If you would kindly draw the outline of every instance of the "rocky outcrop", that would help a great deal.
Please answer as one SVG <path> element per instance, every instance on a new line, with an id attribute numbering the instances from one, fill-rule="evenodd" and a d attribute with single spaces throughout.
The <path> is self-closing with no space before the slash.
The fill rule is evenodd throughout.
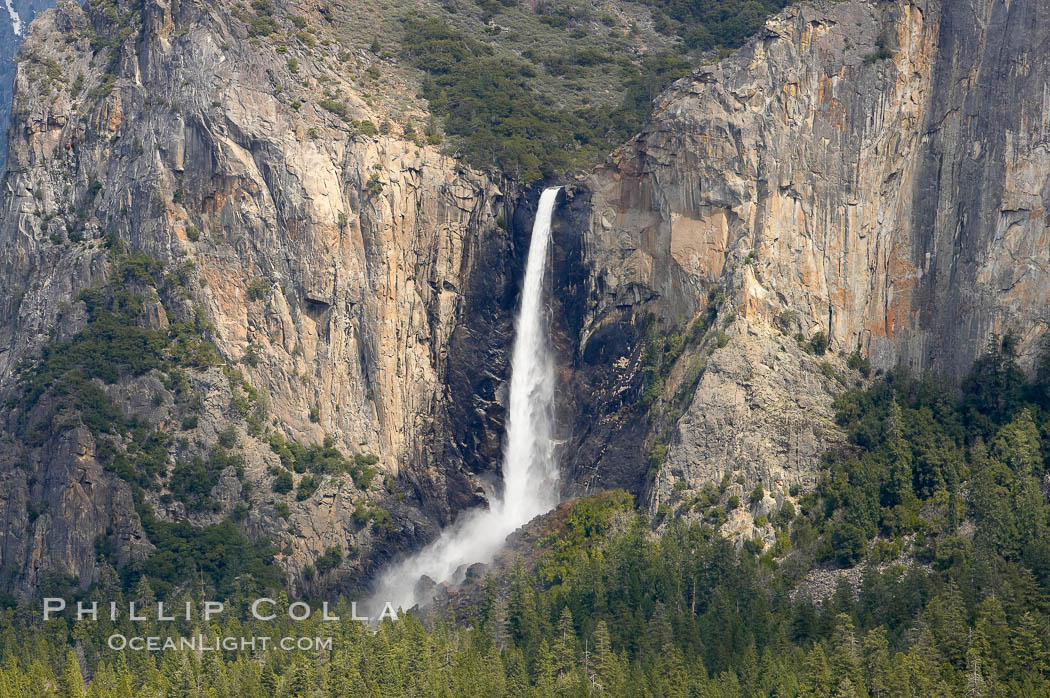
<path id="1" fill-rule="evenodd" d="M 1050 89 L 1050 62 L 1043 48 L 1050 31 L 1050 10 L 1043 3 L 946 0 L 898 0 L 891 2 L 813 2 L 786 9 L 743 49 L 675 84 L 657 103 L 654 117 L 642 133 L 614 155 L 614 161 L 583 181 L 594 197 L 585 246 L 594 301 L 581 344 L 583 356 L 610 319 L 652 311 L 663 317 L 693 316 L 716 286 L 728 297 L 719 314 L 729 343 L 713 352 L 689 406 L 676 421 L 666 458 L 649 491 L 652 508 L 674 501 L 675 482 L 691 488 L 729 473 L 772 490 L 812 481 L 821 451 L 837 441 L 829 394 L 840 387 L 824 375 L 845 374 L 842 356 L 858 349 L 880 368 L 898 363 L 962 375 L 993 332 L 1016 331 L 1026 361 L 1034 355 L 1045 329 L 1050 259 L 1046 89 Z M 828 357 L 817 357 L 803 349 L 819 331 L 831 342 Z"/>
<path id="2" fill-rule="evenodd" d="M 145 556 L 152 548 L 135 513 L 130 490 L 106 472 L 94 457 L 94 442 L 85 428 L 66 432 L 46 445 L 40 452 L 41 460 L 48 464 L 46 468 L 37 468 L 35 462 L 19 459 L 20 452 L 7 445 L 0 457 L 2 492 L 0 496 L 0 514 L 4 523 L 0 530 L 0 557 L 3 561 L 4 585 L 8 588 L 39 587 L 49 581 L 61 580 L 64 575 L 93 577 L 93 566 L 99 537 L 111 539 L 118 562 L 125 562 Z"/>
<path id="3" fill-rule="evenodd" d="M 4 168 L 6 157 L 7 131 L 6 127 L 11 113 L 16 55 L 26 30 L 36 14 L 55 5 L 54 0 L 13 0 L 0 9 L 0 124 L 5 125 L 0 131 L 0 173 Z"/>

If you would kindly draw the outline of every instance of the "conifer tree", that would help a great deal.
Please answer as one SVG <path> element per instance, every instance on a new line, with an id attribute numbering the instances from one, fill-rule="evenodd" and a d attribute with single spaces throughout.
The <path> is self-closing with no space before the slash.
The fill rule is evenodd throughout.
<path id="1" fill-rule="evenodd" d="M 84 684 L 82 672 L 76 654 L 71 650 L 66 653 L 64 665 L 59 676 L 58 685 L 58 693 L 61 698 L 84 698 L 86 694 Z"/>
<path id="2" fill-rule="evenodd" d="M 849 679 L 851 686 L 863 685 L 859 650 L 856 639 L 852 618 L 846 614 L 839 614 L 836 618 L 830 646 L 830 659 L 829 663 L 833 676 L 839 679 Z"/>
<path id="3" fill-rule="evenodd" d="M 889 694 L 889 675 L 892 670 L 890 662 L 888 641 L 885 627 L 881 626 L 868 631 L 865 635 L 862 644 L 862 661 L 865 681 L 872 698 L 886 698 Z"/>
<path id="4" fill-rule="evenodd" d="M 912 464 L 912 453 L 903 439 L 902 412 L 896 400 L 892 400 L 886 427 L 886 436 L 890 453 L 890 473 L 889 480 L 886 490 L 886 498 L 885 505 L 890 507 L 901 506 L 906 508 L 914 506 L 916 500 L 913 487 Z"/>
<path id="5" fill-rule="evenodd" d="M 625 687 L 625 668 L 621 659 L 613 650 L 607 625 L 604 620 L 600 620 L 596 626 L 594 636 L 594 674 L 597 678 L 597 682 L 606 695 L 621 695 Z"/>
<path id="6" fill-rule="evenodd" d="M 555 680 L 557 665 L 556 659 L 546 639 L 542 639 L 540 643 L 533 672 L 534 677 L 534 684 L 537 694 L 543 696 L 553 696 L 555 691 Z"/>
<path id="7" fill-rule="evenodd" d="M 830 698 L 832 686 L 832 676 L 823 647 L 817 643 L 810 651 L 806 653 L 804 668 L 805 677 L 802 695 L 808 698 Z"/>

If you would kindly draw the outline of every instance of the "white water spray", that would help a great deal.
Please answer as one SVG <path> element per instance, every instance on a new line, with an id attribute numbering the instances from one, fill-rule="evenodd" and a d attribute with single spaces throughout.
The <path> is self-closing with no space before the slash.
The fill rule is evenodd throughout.
<path id="1" fill-rule="evenodd" d="M 418 553 L 394 566 L 383 574 L 369 607 L 381 608 L 387 602 L 405 609 L 429 601 L 429 596 L 417 598 L 416 584 L 424 575 L 436 582 L 450 581 L 459 567 L 478 562 L 489 562 L 510 533 L 537 516 L 551 510 L 558 502 L 558 470 L 554 455 L 553 430 L 554 408 L 554 371 L 549 348 L 549 331 L 543 292 L 552 216 L 560 186 L 543 190 L 538 206 L 529 249 L 511 363 L 510 400 L 502 471 L 504 484 L 502 496 L 493 497 L 489 508 L 466 512 L 436 540 Z"/>

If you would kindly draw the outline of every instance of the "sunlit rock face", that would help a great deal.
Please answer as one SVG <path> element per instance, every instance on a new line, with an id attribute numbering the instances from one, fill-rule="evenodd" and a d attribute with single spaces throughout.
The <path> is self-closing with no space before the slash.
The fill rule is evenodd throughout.
<path id="1" fill-rule="evenodd" d="M 900 362 L 960 376 L 992 334 L 1015 331 L 1027 366 L 1039 347 L 1049 304 L 1050 7 L 1038 0 L 942 0 L 873 2 L 802 3 L 773 18 L 752 42 L 721 62 L 704 65 L 658 98 L 652 121 L 601 167 L 568 180 L 552 222 L 550 282 L 558 448 L 563 497 L 616 486 L 631 489 L 662 522 L 671 511 L 688 516 L 705 483 L 724 484 L 718 496 L 742 501 L 723 526 L 735 536 L 772 538 L 772 527 L 759 521 L 817 480 L 820 455 L 843 438 L 833 419 L 833 394 L 864 378 L 845 361 L 854 350 L 883 370 Z M 153 328 L 200 310 L 222 355 L 267 401 L 266 429 L 309 445 L 330 437 L 346 455 L 376 453 L 380 476 L 361 488 L 348 478 L 325 478 L 316 493 L 278 513 L 269 473 L 278 457 L 230 408 L 236 388 L 219 366 L 192 373 L 202 407 L 198 425 L 183 434 L 162 381 L 151 375 L 105 388 L 115 401 L 171 434 L 171 462 L 198 454 L 232 424 L 246 460 L 244 483 L 227 472 L 212 493 L 219 511 L 195 513 L 147 492 L 160 518 L 205 524 L 230 516 L 247 501 L 241 530 L 274 543 L 295 587 L 308 584 L 303 573 L 330 545 L 343 546 L 347 558 L 321 585 L 362 584 L 396 552 L 432 539 L 459 512 L 483 502 L 483 479 L 498 486 L 513 320 L 539 187 L 522 192 L 406 135 L 400 125 L 374 132 L 389 115 L 365 99 L 331 51 L 301 52 L 294 66 L 273 42 L 252 38 L 231 3 L 154 0 L 114 5 L 133 30 L 124 35 L 70 2 L 39 17 L 28 30 L 16 78 L 7 178 L 0 197 L 0 389 L 13 390 L 17 362 L 84 326 L 85 310 L 76 295 L 108 280 L 106 238 L 188 271 L 182 298 L 148 304 L 143 321 Z M 3 588 L 31 590 L 49 570 L 95 581 L 98 536 L 108 539 L 119 561 L 141 557 L 150 550 L 125 483 L 101 466 L 89 431 L 71 428 L 35 444 L 0 449 L 5 528 L 0 553 Z M 354 519 L 353 512 L 366 501 L 391 511 L 391 529 Z M 322 30 L 330 19 L 308 6 L 309 20 Z"/>
<path id="2" fill-rule="evenodd" d="M 356 547 L 342 571 L 359 580 L 400 547 L 430 537 L 459 510 L 482 501 L 470 463 L 478 448 L 455 438 L 449 408 L 471 411 L 471 397 L 448 390 L 453 332 L 469 335 L 475 328 L 466 294 L 479 264 L 510 243 L 495 221 L 503 214 L 503 194 L 492 180 L 400 132 L 375 133 L 385 117 L 357 97 L 340 64 L 327 56 L 303 57 L 294 71 L 274 44 L 251 41 L 227 4 L 155 1 L 118 7 L 117 16 L 131 28 L 122 44 L 100 46 L 97 36 L 122 36 L 102 14 L 92 16 L 71 2 L 42 15 L 29 27 L 23 53 L 35 57 L 19 64 L 0 237 L 0 384 L 12 389 L 16 364 L 52 340 L 69 338 L 85 321 L 79 291 L 107 282 L 109 249 L 114 242 L 188 272 L 184 296 L 172 306 L 151 305 L 154 327 L 197 307 L 213 326 L 212 341 L 266 402 L 265 429 L 310 446 L 330 435 L 344 454 L 376 454 L 380 473 L 364 491 L 347 478 L 326 478 L 316 494 L 302 502 L 291 496 L 288 520 L 276 516 L 269 469 L 278 462 L 265 437 L 251 436 L 230 406 L 234 388 L 218 368 L 191 375 L 201 397 L 202 413 L 192 432 L 181 432 L 162 385 L 109 387 L 121 405 L 147 416 L 172 438 L 171 461 L 189 458 L 231 425 L 239 432 L 252 494 L 245 500 L 235 479 L 223 479 L 214 493 L 221 511 L 190 516 L 197 524 L 220 520 L 243 500 L 250 507 L 243 528 L 273 541 L 293 578 L 329 546 Z M 19 570 L 10 585 L 29 589 L 47 566 L 89 583 L 97 577 L 95 537 L 111 536 L 123 556 L 148 550 L 122 482 L 98 466 L 90 433 L 55 435 L 45 446 L 9 455 L 8 521 L 32 533 L 12 535 L 0 551 L 0 568 Z M 351 520 L 356 502 L 383 502 L 396 521 L 392 532 Z M 346 119 L 318 106 L 323 86 L 341 90 Z M 188 513 L 159 499 L 160 491 L 146 493 L 161 516 L 180 518 Z M 71 493 L 37 518 L 42 502 L 68 486 Z M 398 496 L 383 483 L 386 475 L 399 476 Z M 488 331 L 482 327 L 471 346 L 486 346 Z M 67 499 L 75 495 L 92 501 L 83 506 Z M 133 522 L 119 531 L 110 519 Z M 155 389 L 162 408 L 148 402 Z"/>
<path id="3" fill-rule="evenodd" d="M 586 181 L 593 197 L 586 249 L 596 298 L 590 327 L 599 327 L 630 305 L 666 317 L 691 316 L 715 286 L 729 299 L 719 314 L 729 341 L 710 356 L 694 396 L 673 430 L 669 451 L 651 490 L 654 511 L 662 502 L 677 507 L 700 483 L 730 474 L 777 491 L 812 482 L 820 453 L 837 439 L 828 394 L 842 388 L 822 361 L 853 382 L 841 355 L 858 350 L 882 369 L 899 363 L 961 376 L 993 333 L 1016 332 L 1025 363 L 1031 361 L 1044 334 L 1050 287 L 1050 152 L 1047 148 L 1050 8 L 1041 2 L 900 1 L 888 3 L 805 3 L 777 15 L 743 50 L 680 81 L 659 99 L 650 125 Z M 796 333 L 807 341 L 820 331 L 830 340 L 827 357 L 801 351 Z"/>

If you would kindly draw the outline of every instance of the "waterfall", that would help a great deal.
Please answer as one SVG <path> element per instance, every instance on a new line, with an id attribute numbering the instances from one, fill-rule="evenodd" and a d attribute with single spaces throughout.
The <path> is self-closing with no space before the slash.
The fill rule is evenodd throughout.
<path id="1" fill-rule="evenodd" d="M 490 498 L 490 507 L 466 512 L 427 547 L 388 570 L 382 575 L 369 607 L 380 607 L 390 601 L 395 608 L 407 608 L 429 601 L 430 597 L 417 592 L 418 581 L 425 575 L 435 582 L 451 581 L 457 569 L 467 564 L 491 561 L 509 534 L 533 518 L 550 510 L 558 503 L 558 469 L 555 460 L 553 437 L 554 401 L 554 370 L 549 347 L 550 341 L 548 321 L 543 292 L 550 238 L 551 219 L 560 187 L 546 188 L 541 194 L 531 237 L 511 362 L 511 376 L 502 470 L 504 486 L 502 494 Z"/>

